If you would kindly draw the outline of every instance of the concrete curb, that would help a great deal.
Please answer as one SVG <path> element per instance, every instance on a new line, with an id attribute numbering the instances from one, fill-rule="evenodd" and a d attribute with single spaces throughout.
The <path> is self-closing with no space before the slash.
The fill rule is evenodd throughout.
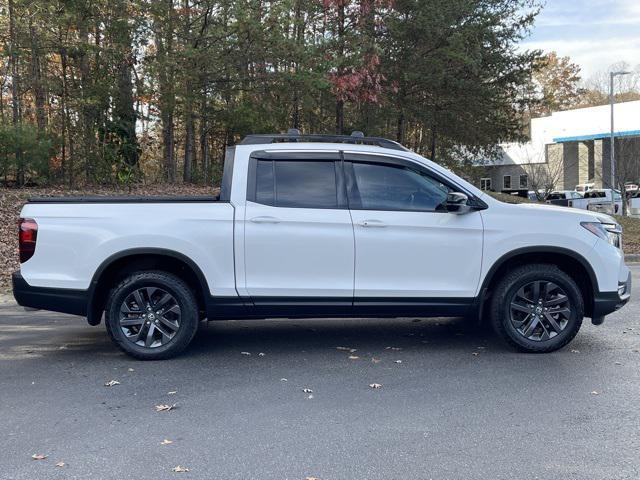
<path id="1" fill-rule="evenodd" d="M 629 255 L 625 255 L 625 263 L 640 263 L 640 254 L 627 254 Z"/>

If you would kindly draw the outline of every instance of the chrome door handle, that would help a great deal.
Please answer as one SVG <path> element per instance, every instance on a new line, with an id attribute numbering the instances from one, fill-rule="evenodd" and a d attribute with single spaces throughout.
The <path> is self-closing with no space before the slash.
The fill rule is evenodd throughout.
<path id="1" fill-rule="evenodd" d="M 360 221 L 359 225 L 366 228 L 383 228 L 387 226 L 386 224 L 378 220 L 365 220 L 361 222 Z"/>
<path id="2" fill-rule="evenodd" d="M 264 224 L 277 224 L 281 222 L 281 220 L 275 217 L 267 216 L 262 216 L 258 217 L 254 217 L 249 220 L 253 223 Z"/>

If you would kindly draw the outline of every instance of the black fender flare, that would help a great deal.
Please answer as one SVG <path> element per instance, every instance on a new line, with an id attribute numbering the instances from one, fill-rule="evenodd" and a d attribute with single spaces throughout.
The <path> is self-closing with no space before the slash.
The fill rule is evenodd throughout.
<path id="1" fill-rule="evenodd" d="M 204 299 L 208 298 L 210 294 L 208 283 L 202 271 L 192 259 L 181 253 L 170 249 L 158 248 L 145 247 L 141 248 L 133 248 L 120 251 L 107 257 L 99 266 L 94 273 L 87 294 L 87 320 L 90 325 L 99 325 L 104 304 L 103 298 L 98 290 L 98 287 L 103 274 L 113 263 L 126 257 L 142 255 L 152 255 L 169 257 L 180 261 L 187 265 L 195 274 L 199 282 L 202 293 Z"/>

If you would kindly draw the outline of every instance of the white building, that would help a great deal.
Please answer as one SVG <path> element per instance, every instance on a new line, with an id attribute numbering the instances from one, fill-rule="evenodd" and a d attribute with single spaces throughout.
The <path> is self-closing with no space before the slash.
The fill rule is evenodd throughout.
<path id="1" fill-rule="evenodd" d="M 486 172 L 480 182 L 480 187 L 487 190 L 510 192 L 529 190 L 534 176 L 544 169 L 553 177 L 557 177 L 554 182 L 556 190 L 574 189 L 577 184 L 594 183 L 596 188 L 608 187 L 610 182 L 610 105 L 555 112 L 549 116 L 531 119 L 531 141 L 526 143 L 510 143 L 500 145 L 500 157 L 487 163 Z M 615 117 L 616 159 L 619 164 L 622 160 L 640 163 L 638 156 L 640 144 L 640 100 L 615 104 Z"/>

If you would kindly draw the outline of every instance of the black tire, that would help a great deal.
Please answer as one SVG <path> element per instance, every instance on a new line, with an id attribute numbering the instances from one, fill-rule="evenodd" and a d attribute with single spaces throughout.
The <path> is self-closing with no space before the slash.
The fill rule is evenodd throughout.
<path id="1" fill-rule="evenodd" d="M 107 302 L 105 316 L 105 322 L 108 334 L 114 343 L 123 351 L 133 357 L 142 360 L 158 360 L 171 358 L 182 352 L 191 342 L 197 331 L 199 323 L 199 311 L 197 302 L 191 290 L 183 280 L 172 274 L 160 271 L 143 271 L 132 274 L 123 280 L 111 290 Z M 175 321 L 177 328 L 174 332 L 163 324 L 147 326 L 147 333 L 151 330 L 156 329 L 150 336 L 156 335 L 161 338 L 153 342 L 153 346 L 140 345 L 134 342 L 133 335 L 127 336 L 124 331 L 131 332 L 125 327 L 123 328 L 120 322 L 122 316 L 121 309 L 125 307 L 127 300 L 135 296 L 140 290 L 155 292 L 162 292 L 157 295 L 169 294 L 171 301 L 179 316 Z M 143 329 L 147 324 L 158 323 L 159 315 L 155 322 L 148 322 L 150 315 L 139 328 Z M 171 338 L 160 333 L 161 329 L 172 334 Z M 151 304 L 151 295 L 148 295 L 147 309 Z M 151 315 L 158 313 L 149 311 Z M 136 311 L 132 315 L 138 316 Z M 145 310 L 144 316 L 148 315 Z"/>
<path id="2" fill-rule="evenodd" d="M 584 303 L 580 289 L 571 277 L 552 264 L 532 264 L 519 267 L 507 273 L 498 281 L 493 294 L 490 309 L 491 322 L 495 332 L 510 345 L 520 351 L 532 353 L 543 353 L 555 351 L 567 345 L 577 334 L 581 326 L 584 314 Z M 538 300 L 544 296 L 540 294 L 541 284 L 546 295 L 547 289 L 555 289 L 555 297 L 548 296 L 546 301 L 535 301 L 533 289 L 538 282 Z M 532 313 L 522 312 L 520 301 L 526 288 L 531 301 L 527 308 L 533 309 Z M 562 306 L 548 307 L 557 310 L 538 312 L 538 306 L 548 305 L 566 297 Z M 538 325 L 531 331 L 531 337 L 535 334 L 539 338 L 533 339 L 525 335 L 529 332 L 528 327 L 534 324 Z M 549 324 L 547 314 L 553 314 L 554 324 Z M 569 313 L 555 314 L 560 308 Z M 536 322 L 530 322 L 532 317 L 537 317 Z M 555 330 L 562 325 L 559 333 Z M 555 336 L 549 338 L 549 332 Z M 512 302 L 516 303 L 515 309 Z"/>

